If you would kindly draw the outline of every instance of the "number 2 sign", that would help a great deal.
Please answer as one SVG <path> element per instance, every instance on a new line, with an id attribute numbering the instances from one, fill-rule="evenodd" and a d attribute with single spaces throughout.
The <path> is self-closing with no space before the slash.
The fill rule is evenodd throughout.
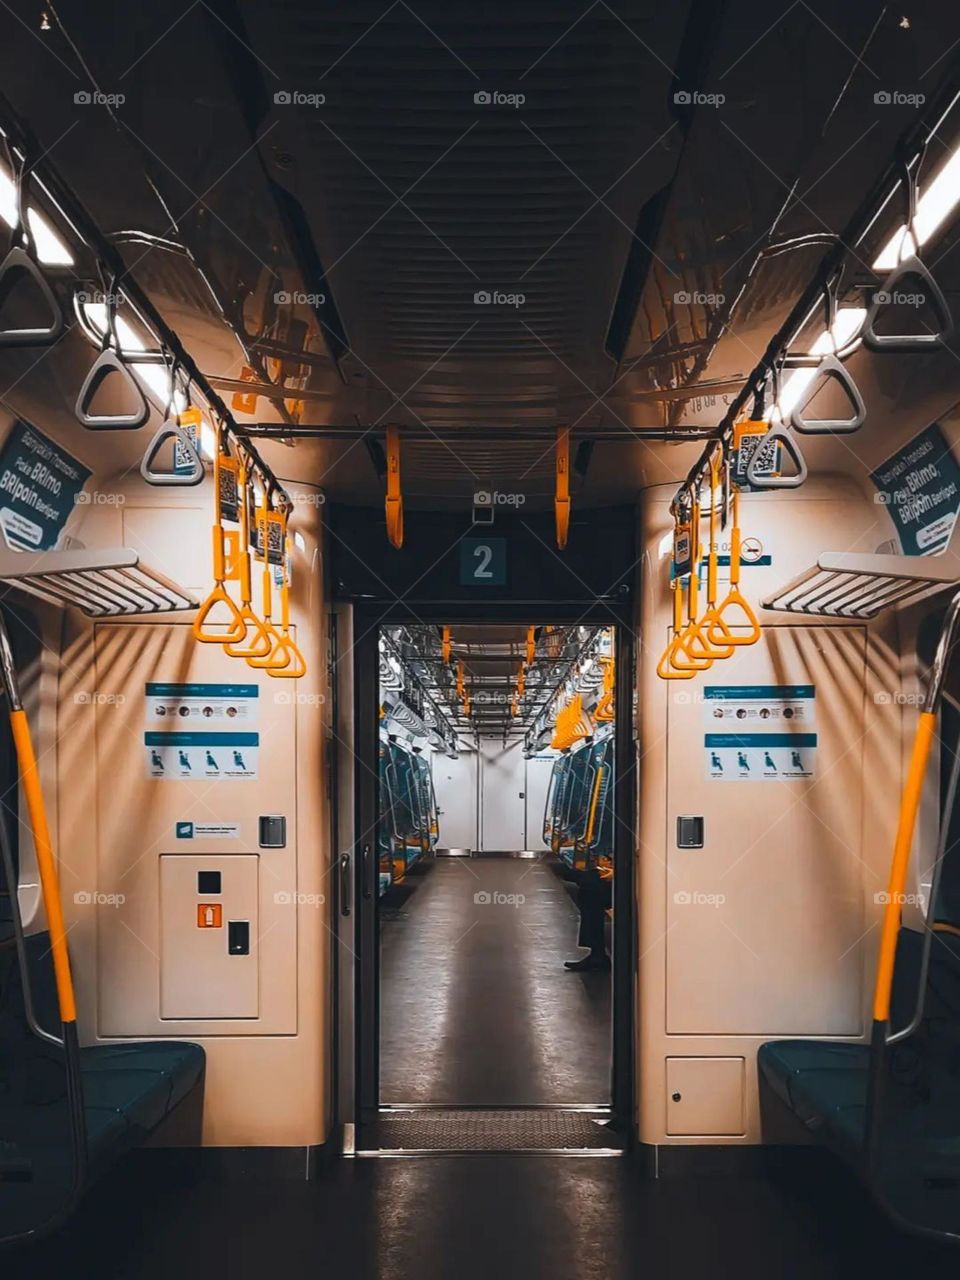
<path id="1" fill-rule="evenodd" d="M 460 544 L 460 583 L 464 586 L 502 586 L 506 584 L 507 550 L 507 540 L 503 538 L 464 538 Z"/>

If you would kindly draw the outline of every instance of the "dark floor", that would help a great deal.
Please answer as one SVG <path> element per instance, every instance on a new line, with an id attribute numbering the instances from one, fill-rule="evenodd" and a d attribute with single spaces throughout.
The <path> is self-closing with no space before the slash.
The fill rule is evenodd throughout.
<path id="1" fill-rule="evenodd" d="M 0 1255 L 3 1280 L 55 1276 L 78 1280 L 208 1280 L 306 1276 L 339 1280 L 628 1280 L 640 1277 L 693 1280 L 711 1277 L 829 1280 L 880 1276 L 953 1273 L 960 1254 L 897 1234 L 863 1198 L 844 1170 L 825 1162 L 788 1178 L 682 1177 L 654 1182 L 643 1176 L 636 1158 L 474 1156 L 336 1160 L 314 1182 L 186 1183 L 151 1176 L 150 1152 L 141 1152 L 92 1193 L 81 1213 L 55 1241 Z"/>
<path id="2" fill-rule="evenodd" d="M 579 915 L 564 882 L 545 861 L 504 858 L 437 859 L 423 863 L 381 901 L 382 937 L 381 992 L 381 1102 L 510 1107 L 537 1104 L 609 1104 L 611 1050 L 609 973 L 567 973 L 562 962 L 585 954 L 576 945 Z"/>

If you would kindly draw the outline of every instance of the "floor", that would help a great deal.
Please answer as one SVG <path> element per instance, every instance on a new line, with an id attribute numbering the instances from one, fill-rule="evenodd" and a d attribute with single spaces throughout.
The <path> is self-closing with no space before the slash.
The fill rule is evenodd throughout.
<path id="1" fill-rule="evenodd" d="M 502 857 L 428 859 L 381 900 L 381 1102 L 493 1107 L 610 1103 L 610 974 L 567 972 L 562 963 L 585 954 L 576 945 L 579 916 L 567 886 L 548 862 Z"/>
<path id="2" fill-rule="evenodd" d="M 475 1156 L 334 1160 L 314 1182 L 193 1183 L 155 1175 L 150 1152 L 141 1152 L 91 1193 L 80 1215 L 53 1241 L 0 1255 L 0 1273 L 8 1280 L 60 1275 L 75 1280 L 208 1280 L 212 1277 L 251 1280 L 277 1275 L 359 1280 L 633 1280 L 637 1277 L 838 1280 L 870 1275 L 948 1274 L 956 1268 L 957 1251 L 927 1245 L 896 1233 L 862 1196 L 846 1172 L 830 1163 L 776 1178 L 687 1177 L 650 1181 L 635 1158 Z"/>

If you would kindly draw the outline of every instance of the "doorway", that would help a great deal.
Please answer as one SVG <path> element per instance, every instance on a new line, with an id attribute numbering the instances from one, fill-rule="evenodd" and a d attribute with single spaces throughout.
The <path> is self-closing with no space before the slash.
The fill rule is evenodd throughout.
<path id="1" fill-rule="evenodd" d="M 481 614 L 464 606 L 386 612 L 354 606 L 355 830 L 366 835 L 356 844 L 355 1116 L 358 1150 L 620 1150 L 631 1123 L 633 1075 L 633 760 L 631 714 L 632 633 L 604 603 L 593 610 L 538 606 L 490 605 Z M 608 959 L 571 972 L 565 965 L 595 957 L 579 945 L 581 881 L 601 863 L 608 882 L 603 943 Z M 556 713 L 570 702 L 581 678 L 581 718 L 562 745 Z M 572 762 L 570 786 L 562 793 L 563 767 Z M 598 773 L 607 740 L 609 769 Z M 604 690 L 605 671 L 620 673 Z M 415 813 L 418 795 L 424 798 L 425 812 Z M 551 810 L 560 827 L 548 830 Z"/>

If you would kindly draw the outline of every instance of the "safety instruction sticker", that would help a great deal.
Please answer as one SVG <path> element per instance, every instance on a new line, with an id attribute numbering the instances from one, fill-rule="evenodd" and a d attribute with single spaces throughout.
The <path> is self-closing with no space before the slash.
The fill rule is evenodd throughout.
<path id="1" fill-rule="evenodd" d="M 704 688 L 704 720 L 713 726 L 720 722 L 759 728 L 766 727 L 773 729 L 791 725 L 812 726 L 815 720 L 815 686 L 811 684 L 798 685 L 764 685 L 708 686 Z"/>
<path id="2" fill-rule="evenodd" d="M 258 723 L 259 691 L 255 684 L 178 683 L 148 682 L 145 687 L 145 724 L 150 725 L 168 723 L 196 725 L 205 724 L 226 726 L 233 724 L 246 726 Z"/>
<path id="3" fill-rule="evenodd" d="M 938 424 L 934 423 L 916 436 L 871 474 L 879 502 L 886 506 L 896 528 L 903 553 L 913 556 L 934 554 L 944 549 L 949 539 L 960 508 L 960 468 Z"/>
<path id="4" fill-rule="evenodd" d="M 186 780 L 194 778 L 203 780 L 226 779 L 252 779 L 258 776 L 259 734 L 254 732 L 172 732 L 146 731 L 144 737 L 147 776 L 154 779 Z"/>
<path id="5" fill-rule="evenodd" d="M 814 778 L 818 735 L 812 733 L 790 734 L 754 733 L 709 733 L 704 735 L 704 750 L 707 778 L 719 781 L 784 781 Z"/>

